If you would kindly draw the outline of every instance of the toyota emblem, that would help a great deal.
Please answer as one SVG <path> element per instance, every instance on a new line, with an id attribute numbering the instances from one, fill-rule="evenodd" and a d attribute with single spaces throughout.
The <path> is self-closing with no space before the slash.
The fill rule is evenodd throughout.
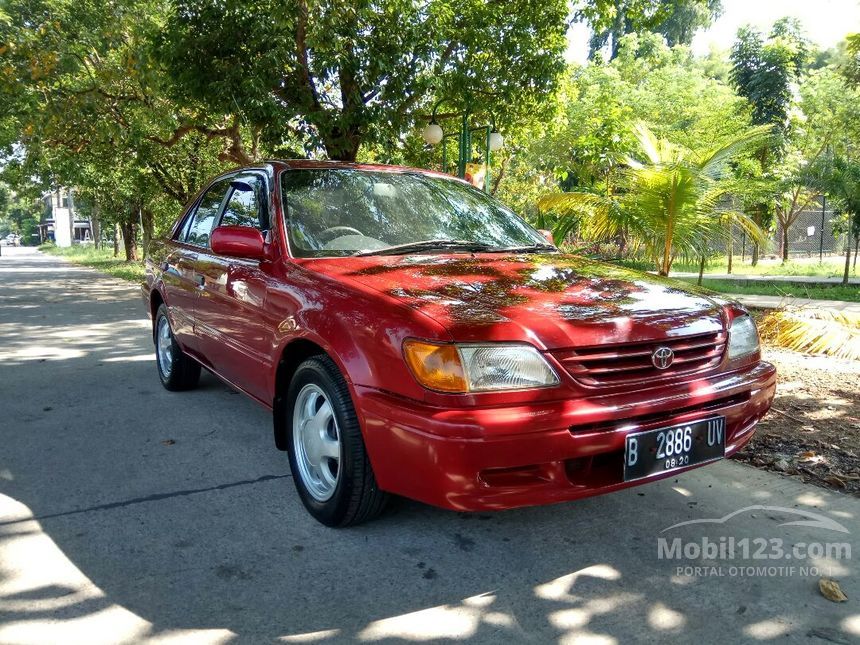
<path id="1" fill-rule="evenodd" d="M 652 362 L 655 367 L 662 370 L 670 367 L 674 359 L 674 353 L 672 349 L 664 346 L 660 346 L 653 350 L 651 357 Z"/>

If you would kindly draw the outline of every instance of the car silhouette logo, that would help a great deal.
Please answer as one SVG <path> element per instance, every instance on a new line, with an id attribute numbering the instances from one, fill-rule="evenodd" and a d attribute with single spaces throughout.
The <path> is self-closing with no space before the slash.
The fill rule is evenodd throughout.
<path id="1" fill-rule="evenodd" d="M 672 349 L 668 347 L 662 346 L 656 348 L 652 353 L 651 358 L 653 365 L 658 369 L 667 369 L 673 363 L 674 357 L 674 353 Z"/>

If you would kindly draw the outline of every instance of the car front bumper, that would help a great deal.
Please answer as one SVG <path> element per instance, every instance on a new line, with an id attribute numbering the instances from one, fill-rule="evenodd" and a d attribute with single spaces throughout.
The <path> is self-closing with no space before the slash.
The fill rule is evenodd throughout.
<path id="1" fill-rule="evenodd" d="M 496 510 L 553 503 L 601 494 L 671 476 L 698 466 L 670 471 L 632 482 L 622 481 L 625 438 L 628 433 L 658 428 L 719 415 L 726 417 L 726 456 L 731 456 L 751 439 L 756 423 L 766 414 L 774 397 L 776 370 L 770 363 L 760 362 L 742 371 L 714 375 L 675 386 L 669 393 L 665 389 L 608 396 L 490 408 L 440 408 L 366 387 L 356 386 L 357 406 L 363 421 L 365 439 L 379 487 L 384 490 L 444 508 L 460 510 Z"/>

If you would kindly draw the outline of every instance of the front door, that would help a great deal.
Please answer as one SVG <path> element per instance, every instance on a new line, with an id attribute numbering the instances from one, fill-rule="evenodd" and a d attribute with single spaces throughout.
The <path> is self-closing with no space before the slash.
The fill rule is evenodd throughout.
<path id="1" fill-rule="evenodd" d="M 200 348 L 195 326 L 196 318 L 196 306 L 202 287 L 202 277 L 198 270 L 200 255 L 208 251 L 210 235 L 230 185 L 229 179 L 215 182 L 206 192 L 192 209 L 183 226 L 169 245 L 169 251 L 164 260 L 161 268 L 165 289 L 165 295 L 174 335 L 185 351 L 197 355 Z"/>
<path id="2" fill-rule="evenodd" d="M 219 256 L 209 251 L 198 256 L 197 269 L 204 282 L 196 307 L 196 329 L 201 351 L 219 375 L 263 402 L 271 404 L 268 395 L 268 380 L 272 370 L 272 344 L 274 340 L 273 326 L 265 314 L 265 302 L 271 279 L 271 262 Z M 254 172 L 235 177 L 218 225 L 245 226 L 253 227 L 268 235 L 267 189 L 264 177 Z"/>

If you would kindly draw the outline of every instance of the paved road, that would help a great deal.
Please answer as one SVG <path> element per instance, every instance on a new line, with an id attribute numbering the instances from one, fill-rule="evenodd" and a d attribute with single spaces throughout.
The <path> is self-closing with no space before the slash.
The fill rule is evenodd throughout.
<path id="1" fill-rule="evenodd" d="M 272 449 L 268 413 L 207 375 L 198 391 L 176 394 L 163 391 L 157 380 L 147 328 L 135 287 L 21 248 L 10 255 L 4 248 L 0 274 L 0 643 L 88 643 L 404 642 L 455 639 L 471 642 L 700 642 L 772 641 L 810 643 L 823 636 L 837 643 L 860 639 L 860 584 L 851 561 L 807 561 L 838 577 L 850 601 L 839 606 L 821 597 L 815 577 L 729 575 L 740 562 L 713 558 L 705 563 L 724 567 L 722 578 L 676 572 L 677 562 L 656 557 L 661 529 L 686 520 L 720 517 L 752 504 L 814 511 L 847 527 L 851 533 L 781 523 L 802 518 L 781 510 L 747 510 L 721 525 L 703 524 L 675 528 L 662 534 L 697 544 L 705 537 L 784 538 L 786 542 L 847 542 L 860 554 L 860 502 L 733 463 L 722 463 L 647 487 L 572 504 L 481 515 L 455 514 L 404 501 L 378 522 L 348 530 L 329 530 L 311 521 L 297 501 L 284 455 Z M 755 563 L 787 566 L 788 560 Z"/>

